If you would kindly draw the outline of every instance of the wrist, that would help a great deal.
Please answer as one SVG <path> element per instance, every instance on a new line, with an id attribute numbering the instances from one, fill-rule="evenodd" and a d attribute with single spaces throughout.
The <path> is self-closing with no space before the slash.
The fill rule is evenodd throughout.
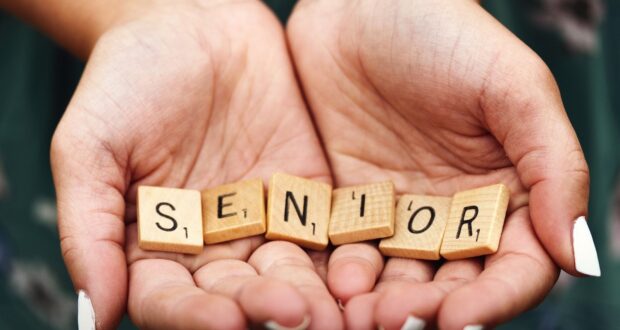
<path id="1" fill-rule="evenodd" d="M 182 0 L 173 1 L 159 0 L 90 0 L 86 1 L 64 0 L 0 0 L 0 9 L 4 9 L 32 24 L 75 55 L 81 58 L 86 59 L 101 36 L 115 27 L 136 19 L 153 12 L 163 12 L 167 14 L 177 8 L 192 12 L 219 7 L 223 5 L 234 5 L 242 3 L 263 3 L 258 0 Z"/>
<path id="2" fill-rule="evenodd" d="M 75 16 L 53 30 L 44 29 L 50 36 L 67 49 L 79 57 L 85 59 L 88 57 L 98 40 L 103 34 L 114 26 L 123 13 L 132 2 L 113 0 L 108 0 L 104 1 L 91 1 L 87 8 L 79 15 Z"/>
<path id="3" fill-rule="evenodd" d="M 114 25 L 119 18 L 123 17 L 123 13 L 131 10 L 136 12 L 138 7 L 143 5 L 144 1 L 102 0 L 79 1 L 69 0 L 0 0 L 0 8 L 5 10 L 33 25 L 78 57 L 87 58 L 99 37 Z"/>
<path id="4" fill-rule="evenodd" d="M 263 5 L 261 0 L 177 0 L 173 1 L 163 0 L 97 0 L 97 5 L 90 8 L 96 18 L 88 24 L 88 29 L 82 39 L 78 44 L 80 57 L 87 58 L 101 37 L 110 31 L 129 22 L 135 21 L 149 16 L 162 18 L 162 14 L 174 16 L 180 13 L 186 16 L 188 12 L 192 12 L 198 16 L 202 16 L 198 12 L 210 9 L 224 5 L 232 5 L 242 3 L 258 3 Z"/>

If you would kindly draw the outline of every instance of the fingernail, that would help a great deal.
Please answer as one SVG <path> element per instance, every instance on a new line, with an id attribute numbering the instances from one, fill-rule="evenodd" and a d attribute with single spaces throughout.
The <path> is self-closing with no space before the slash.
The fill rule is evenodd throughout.
<path id="1" fill-rule="evenodd" d="M 337 299 L 336 301 L 339 309 L 342 311 L 344 311 L 345 307 L 343 304 L 341 299 Z"/>
<path id="2" fill-rule="evenodd" d="M 483 330 L 484 328 L 484 326 L 482 325 L 468 325 L 464 327 L 463 330 Z"/>
<path id="3" fill-rule="evenodd" d="M 300 325 L 293 327 L 289 327 L 283 326 L 278 323 L 274 321 L 269 321 L 264 324 L 265 328 L 271 330 L 306 330 L 310 323 L 310 316 L 305 316 Z"/>
<path id="4" fill-rule="evenodd" d="M 401 330 L 423 330 L 426 324 L 424 320 L 415 317 L 410 315 L 405 322 L 401 328 Z"/>
<path id="5" fill-rule="evenodd" d="M 90 299 L 88 295 L 81 289 L 78 294 L 78 330 L 96 330 L 95 319 L 95 313 Z"/>
<path id="6" fill-rule="evenodd" d="M 573 249 L 574 253 L 576 270 L 583 274 L 591 276 L 599 277 L 601 274 L 596 248 L 590 231 L 585 218 L 582 216 L 577 218 L 574 224 L 573 231 Z"/>

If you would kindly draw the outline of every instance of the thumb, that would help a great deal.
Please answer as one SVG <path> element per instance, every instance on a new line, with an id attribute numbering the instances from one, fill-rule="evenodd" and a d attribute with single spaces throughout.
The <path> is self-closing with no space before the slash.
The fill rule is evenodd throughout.
<path id="1" fill-rule="evenodd" d="M 582 149 L 564 109 L 558 88 L 552 75 L 541 59 L 523 45 L 521 50 L 514 52 L 504 60 L 498 60 L 497 69 L 492 75 L 481 98 L 481 103 L 488 126 L 503 146 L 508 156 L 516 168 L 521 182 L 529 191 L 529 204 L 533 226 L 538 237 L 556 263 L 565 271 L 574 275 L 583 274 L 593 276 L 601 276 L 596 249 L 586 221 L 589 190 L 589 171 Z"/>
<path id="2" fill-rule="evenodd" d="M 107 145 L 98 141 L 87 127 L 83 119 L 69 109 L 55 132 L 51 149 L 51 160 L 58 205 L 59 229 L 62 254 L 75 287 L 79 294 L 79 329 L 112 329 L 116 327 L 125 309 L 127 293 L 127 273 L 124 249 L 124 213 L 125 209 L 124 192 L 124 172 Z"/>

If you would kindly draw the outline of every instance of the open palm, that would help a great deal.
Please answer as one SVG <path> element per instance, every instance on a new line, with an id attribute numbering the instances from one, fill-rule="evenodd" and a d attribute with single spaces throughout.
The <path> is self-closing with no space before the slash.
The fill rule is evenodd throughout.
<path id="1" fill-rule="evenodd" d="M 288 36 L 304 90 L 316 121 L 331 165 L 336 187 L 392 179 L 398 192 L 450 196 L 460 190 L 502 182 L 511 189 L 511 201 L 498 253 L 486 257 L 441 263 L 391 258 L 385 262 L 374 245 L 362 243 L 340 246 L 331 255 L 328 271 L 328 285 L 334 296 L 346 302 L 345 320 L 352 329 L 369 329 L 380 325 L 386 329 L 399 329 L 410 315 L 416 318 L 410 325 L 435 324 L 443 329 L 461 329 L 467 325 L 491 326 L 509 319 L 540 301 L 551 288 L 558 276 L 558 266 L 576 275 L 570 236 L 573 220 L 586 213 L 588 177 L 587 167 L 580 146 L 564 112 L 555 82 L 543 62 L 473 1 L 325 1 L 301 1 L 289 22 Z"/>
<path id="2" fill-rule="evenodd" d="M 264 243 L 262 238 L 256 237 L 205 247 L 204 252 L 197 256 L 142 251 L 137 246 L 135 219 L 135 198 L 138 185 L 147 185 L 202 189 L 247 178 L 268 178 L 278 170 L 323 181 L 331 181 L 329 169 L 297 85 L 287 51 L 282 27 L 259 1 L 188 2 L 156 3 L 136 18 L 128 17 L 100 39 L 92 53 L 80 84 L 53 139 L 52 162 L 57 190 L 63 255 L 77 289 L 85 290 L 93 302 L 98 328 L 114 328 L 124 310 L 125 301 L 132 320 L 141 328 L 184 329 L 224 328 L 246 328 L 248 323 L 265 323 L 271 321 L 284 326 L 297 326 L 310 316 L 313 328 L 340 328 L 342 321 L 337 306 L 323 282 L 320 263 L 327 260 L 326 254 L 314 253 L 311 259 L 305 251 L 291 243 L 281 242 Z"/>

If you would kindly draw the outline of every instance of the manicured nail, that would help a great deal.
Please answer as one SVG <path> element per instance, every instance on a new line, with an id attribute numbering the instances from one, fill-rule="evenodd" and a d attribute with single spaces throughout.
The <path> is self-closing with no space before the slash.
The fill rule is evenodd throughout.
<path id="1" fill-rule="evenodd" d="M 423 330 L 426 324 L 424 320 L 415 317 L 410 315 L 405 322 L 401 328 L 401 330 Z"/>
<path id="2" fill-rule="evenodd" d="M 483 330 L 484 328 L 484 326 L 482 325 L 468 325 L 464 327 L 463 330 Z"/>
<path id="3" fill-rule="evenodd" d="M 582 216 L 577 218 L 574 224 L 573 231 L 573 251 L 574 253 L 576 270 L 581 273 L 586 275 L 599 277 L 601 274 L 596 248 L 590 231 L 585 218 Z"/>
<path id="4" fill-rule="evenodd" d="M 95 319 L 95 313 L 90 299 L 88 295 L 81 289 L 78 294 L 78 330 L 96 330 Z"/>
<path id="5" fill-rule="evenodd" d="M 293 327 L 289 327 L 283 326 L 278 323 L 274 321 L 269 321 L 264 324 L 265 328 L 271 330 L 306 330 L 310 323 L 310 316 L 305 316 L 301 324 L 297 326 Z"/>

